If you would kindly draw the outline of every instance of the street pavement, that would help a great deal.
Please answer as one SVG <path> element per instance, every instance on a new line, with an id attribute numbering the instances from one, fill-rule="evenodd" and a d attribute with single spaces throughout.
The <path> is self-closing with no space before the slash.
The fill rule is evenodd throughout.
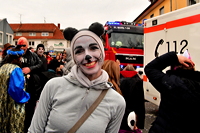
<path id="1" fill-rule="evenodd" d="M 158 109 L 158 106 L 150 102 L 145 102 L 145 111 L 146 109 L 145 118 L 145 128 L 141 131 L 144 133 L 148 133 L 149 130 L 151 126 L 151 123 L 155 120 Z"/>

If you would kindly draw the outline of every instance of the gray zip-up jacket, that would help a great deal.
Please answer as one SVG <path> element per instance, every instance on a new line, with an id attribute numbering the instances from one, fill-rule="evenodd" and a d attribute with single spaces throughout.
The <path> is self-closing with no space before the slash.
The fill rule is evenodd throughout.
<path id="1" fill-rule="evenodd" d="M 121 95 L 111 88 L 111 85 L 107 83 L 102 83 L 95 86 L 96 87 L 87 88 L 83 86 L 75 79 L 69 75 L 66 76 L 54 78 L 47 82 L 42 92 L 40 97 L 39 102 L 35 111 L 29 131 L 31 133 L 48 133 L 52 132 L 57 133 L 64 133 L 68 132 L 71 128 L 88 109 L 97 98 L 100 94 L 103 89 L 109 89 L 109 90 L 102 101 L 95 110 L 77 131 L 76 133 L 118 133 L 125 109 L 125 100 Z"/>

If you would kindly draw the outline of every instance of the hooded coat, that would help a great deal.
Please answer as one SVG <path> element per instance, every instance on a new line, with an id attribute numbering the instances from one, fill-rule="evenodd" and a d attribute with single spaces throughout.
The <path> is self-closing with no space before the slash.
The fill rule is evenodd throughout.
<path id="1" fill-rule="evenodd" d="M 158 115 L 151 128 L 150 129 L 149 133 L 195 133 L 199 132 L 199 128 L 200 110 L 199 106 L 200 104 L 200 71 L 184 70 L 177 70 L 169 71 L 166 73 L 162 72 L 166 67 L 171 66 L 177 65 L 179 62 L 177 56 L 175 52 L 170 52 L 156 58 L 148 64 L 147 64 L 145 68 L 145 72 L 149 80 L 154 87 L 160 92 L 161 98 Z"/>
<path id="2" fill-rule="evenodd" d="M 54 132 L 67 132 L 80 118 L 88 109 L 97 98 L 103 89 L 109 89 L 107 93 L 104 98 L 98 106 L 94 111 L 77 131 L 76 133 L 90 133 L 91 131 L 95 133 L 118 133 L 119 129 L 124 112 L 125 106 L 125 102 L 122 96 L 114 90 L 113 90 L 111 85 L 104 81 L 96 84 L 95 81 L 98 81 L 99 79 L 92 82 L 93 85 L 90 88 L 86 87 L 78 81 L 76 77 L 73 73 L 69 73 L 68 75 L 61 77 L 50 79 L 45 86 L 41 94 L 40 101 L 36 109 L 29 131 L 31 133 L 40 133 L 47 132 L 45 133 Z M 76 65 L 72 69 L 76 70 Z M 104 71 L 103 72 L 104 74 L 108 74 Z"/>
<path id="3" fill-rule="evenodd" d="M 62 69 L 63 75 L 67 75 L 71 70 L 71 69 L 74 65 L 75 64 L 73 60 L 72 59 L 70 48 L 67 48 L 66 51 L 67 56 L 66 61 L 66 63 L 65 63 L 63 68 Z"/>

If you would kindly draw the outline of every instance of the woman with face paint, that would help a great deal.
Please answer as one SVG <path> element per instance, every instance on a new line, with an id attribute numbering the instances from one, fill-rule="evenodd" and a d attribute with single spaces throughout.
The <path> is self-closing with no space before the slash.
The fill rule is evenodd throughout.
<path id="1" fill-rule="evenodd" d="M 105 56 L 103 44 L 100 38 L 104 31 L 103 26 L 98 23 L 93 23 L 88 29 L 84 29 L 79 31 L 73 28 L 66 28 L 63 33 L 66 40 L 71 40 L 71 47 L 72 59 L 75 63 L 68 75 L 62 77 L 58 77 L 54 78 L 47 82 L 40 96 L 39 103 L 37 107 L 30 127 L 29 128 L 29 133 L 41 132 L 39 133 L 48 132 L 68 132 L 80 118 L 89 108 L 97 98 L 103 90 L 107 89 L 108 90 L 105 96 L 101 102 L 82 125 L 78 129 L 76 133 L 118 133 L 124 113 L 125 109 L 125 101 L 123 97 L 117 92 L 112 88 L 112 83 L 107 82 L 109 77 L 106 71 L 102 70 L 101 67 L 103 64 Z"/>

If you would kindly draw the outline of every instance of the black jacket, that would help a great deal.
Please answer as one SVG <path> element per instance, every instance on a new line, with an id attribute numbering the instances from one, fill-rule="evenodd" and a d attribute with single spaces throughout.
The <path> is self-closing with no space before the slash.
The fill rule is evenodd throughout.
<path id="1" fill-rule="evenodd" d="M 145 73 L 153 86 L 160 92 L 161 98 L 158 115 L 151 128 L 150 129 L 149 133 L 195 133 L 199 132 L 200 109 L 199 105 L 200 105 L 200 71 L 182 70 L 177 70 L 169 71 L 166 73 L 162 72 L 162 70 L 169 66 L 178 64 L 178 60 L 177 55 L 173 52 L 169 52 L 155 59 L 145 66 Z"/>
<path id="2" fill-rule="evenodd" d="M 25 67 L 29 67 L 31 71 L 31 75 L 33 73 L 37 73 L 40 68 L 41 68 L 43 63 L 40 59 L 36 53 L 32 52 L 31 53 L 28 49 L 24 55 L 23 54 L 21 61 L 22 59 L 22 68 Z"/>
<path id="3" fill-rule="evenodd" d="M 127 119 L 130 112 L 134 111 L 135 112 L 137 116 L 137 120 L 136 124 L 138 128 L 143 129 L 144 129 L 145 115 L 145 106 L 144 97 L 143 82 L 141 78 L 138 75 L 136 71 L 120 71 L 121 75 L 120 77 L 121 79 L 120 84 L 120 88 L 122 92 L 124 98 L 126 102 L 126 108 L 125 112 L 120 129 L 129 130 L 131 130 L 130 129 L 127 123 Z"/>
<path id="4" fill-rule="evenodd" d="M 32 52 L 31 53 L 28 49 L 24 55 L 23 55 L 21 60 L 22 64 L 22 68 L 27 67 L 29 67 L 31 71 L 30 74 L 30 78 L 28 79 L 26 79 L 27 86 L 26 91 L 30 93 L 32 96 L 31 100 L 33 97 L 32 93 L 33 94 L 35 94 L 35 92 L 38 88 L 40 85 L 39 81 L 40 83 L 39 73 L 41 72 L 41 68 L 43 63 L 40 59 L 36 53 Z"/>
<path id="5" fill-rule="evenodd" d="M 45 55 L 39 56 L 38 54 L 38 56 L 42 62 L 42 68 L 41 66 L 39 71 L 41 72 L 43 72 L 47 71 L 47 59 L 43 56 Z"/>
<path id="6" fill-rule="evenodd" d="M 41 93 L 46 83 L 51 79 L 55 77 L 60 77 L 60 75 L 56 74 L 57 73 L 53 70 L 49 69 L 47 71 L 43 72 L 41 72 L 40 77 L 40 84 L 41 88 L 37 90 L 36 91 L 36 98 L 39 99 Z"/>

